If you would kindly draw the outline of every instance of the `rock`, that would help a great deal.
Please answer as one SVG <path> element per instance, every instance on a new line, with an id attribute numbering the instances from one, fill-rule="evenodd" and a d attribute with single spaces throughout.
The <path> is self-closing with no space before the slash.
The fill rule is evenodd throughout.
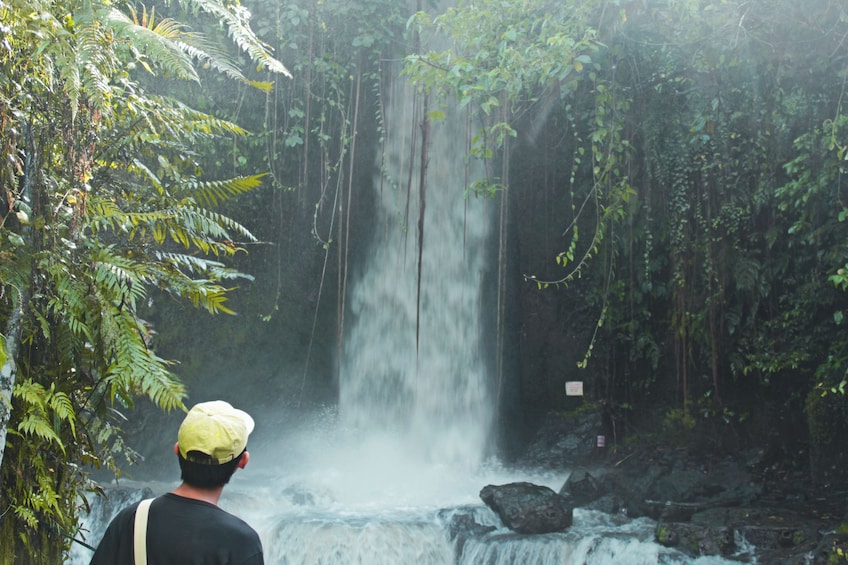
<path id="1" fill-rule="evenodd" d="M 495 526 L 489 526 L 478 523 L 475 519 L 474 514 L 470 511 L 466 513 L 460 513 L 454 512 L 450 518 L 448 524 L 449 539 L 452 541 L 459 539 L 466 539 L 472 537 L 480 537 L 495 530 Z"/>
<path id="2" fill-rule="evenodd" d="M 559 494 L 571 500 L 573 506 L 582 506 L 595 501 L 605 494 L 602 489 L 601 482 L 589 473 L 589 472 L 585 471 L 576 471 L 571 473 L 563 486 L 560 490 Z"/>
<path id="3" fill-rule="evenodd" d="M 713 528 L 701 525 L 688 523 L 658 523 L 655 532 L 655 538 L 658 543 L 668 547 L 673 547 L 692 556 L 711 555 L 718 555 L 727 556 L 733 554 L 736 549 L 733 528 Z"/>
<path id="4" fill-rule="evenodd" d="M 488 485 L 481 490 L 480 497 L 486 505 L 496 512 L 505 526 L 516 532 L 526 534 L 536 534 L 565 531 L 572 525 L 573 515 L 573 507 L 566 498 L 547 487 L 525 482 L 518 482 L 504 485 Z"/>
<path id="5" fill-rule="evenodd" d="M 573 472 L 560 490 L 560 494 L 569 497 L 576 506 L 607 511 L 623 512 L 633 518 L 643 516 L 659 521 L 674 522 L 688 521 L 693 514 L 712 508 L 749 504 L 757 499 L 762 490 L 762 486 L 751 482 L 744 468 L 739 463 L 729 460 L 710 461 L 707 465 L 687 458 L 683 452 L 672 450 L 646 450 L 626 460 L 626 464 L 603 467 L 595 465 L 591 474 L 583 469 Z"/>
<path id="6" fill-rule="evenodd" d="M 657 522 L 656 541 L 694 556 L 705 554 L 720 555 L 742 562 L 753 560 L 771 565 L 823 565 L 843 559 L 848 553 L 848 532 L 843 524 L 848 522 L 848 493 L 842 481 L 824 485 L 812 480 L 808 449 L 794 445 L 747 446 L 736 451 L 698 450 L 646 437 L 625 444 L 613 443 L 606 450 L 590 449 L 591 434 L 597 424 L 589 412 L 549 418 L 528 453 L 528 464 L 546 463 L 572 472 L 558 493 L 574 506 L 632 518 L 647 517 Z"/>
<path id="7" fill-rule="evenodd" d="M 479 538 L 495 530 L 494 526 L 485 525 L 478 522 L 475 516 L 475 509 L 471 507 L 462 507 L 453 509 L 444 509 L 439 513 L 440 517 L 447 525 L 450 541 L 454 543 L 457 555 L 461 555 L 466 542 L 470 539 L 475 538 Z"/>
<path id="8" fill-rule="evenodd" d="M 552 413 L 547 415 L 545 424 L 541 428 L 523 457 L 528 466 L 539 468 L 554 468 L 571 467 L 578 463 L 592 459 L 605 450 L 597 448 L 597 436 L 603 433 L 603 423 L 601 414 L 597 411 L 592 410 L 578 413 Z"/>

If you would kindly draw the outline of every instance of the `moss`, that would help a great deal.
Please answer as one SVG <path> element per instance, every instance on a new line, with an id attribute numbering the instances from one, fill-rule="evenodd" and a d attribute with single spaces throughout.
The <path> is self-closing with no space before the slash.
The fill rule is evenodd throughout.
<path id="1" fill-rule="evenodd" d="M 678 541 L 677 537 L 669 528 L 661 524 L 657 526 L 655 533 L 655 538 L 658 543 L 664 546 L 669 547 L 676 545 Z"/>
<path id="2" fill-rule="evenodd" d="M 10 564 L 15 562 L 14 555 L 14 540 L 13 536 L 14 534 L 10 528 L 6 527 L 0 527 L 0 564 Z"/>
<path id="3" fill-rule="evenodd" d="M 807 541 L 807 537 L 804 531 L 799 529 L 794 531 L 792 537 L 792 543 L 793 547 L 797 547 Z"/>
<path id="4" fill-rule="evenodd" d="M 835 547 L 829 552 L 827 560 L 827 565 L 836 565 L 848 562 L 848 554 L 845 550 L 840 547 Z"/>
<path id="5" fill-rule="evenodd" d="M 62 563 L 64 555 L 67 550 L 67 545 L 59 540 L 46 529 L 24 533 L 16 530 L 17 521 L 12 519 L 0 520 L 0 565 L 41 565 Z"/>

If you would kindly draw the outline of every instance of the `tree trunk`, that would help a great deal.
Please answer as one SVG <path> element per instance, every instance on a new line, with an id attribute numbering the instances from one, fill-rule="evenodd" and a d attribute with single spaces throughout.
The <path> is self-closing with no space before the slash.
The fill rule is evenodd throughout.
<path id="1" fill-rule="evenodd" d="M 6 358 L 0 371 L 0 470 L 2 466 L 7 434 L 7 430 L 11 415 L 11 407 L 12 393 L 17 373 L 15 359 L 21 334 L 23 305 L 26 301 L 23 293 L 21 293 L 18 301 L 9 319 L 6 336 Z M 0 471 L 0 492 L 2 492 L 2 475 Z M 3 516 L 0 515 L 0 522 Z"/>
<path id="2" fill-rule="evenodd" d="M 24 320 L 23 309 L 29 302 L 31 292 L 30 286 L 23 288 L 17 288 L 18 294 L 18 300 L 10 315 L 6 329 L 5 340 L 6 357 L 0 370 L 0 493 L 3 493 L 3 478 L 2 467 L 6 442 L 8 426 L 11 418 L 12 402 L 12 397 L 17 371 L 15 360 L 20 342 Z M 25 122 L 22 127 L 26 143 L 26 148 L 23 179 L 21 196 L 25 199 L 31 199 L 38 168 L 38 160 L 31 125 Z M 24 227 L 23 234 L 32 246 L 32 233 L 28 227 Z M 3 520 L 3 514 L 0 512 L 0 524 Z"/>

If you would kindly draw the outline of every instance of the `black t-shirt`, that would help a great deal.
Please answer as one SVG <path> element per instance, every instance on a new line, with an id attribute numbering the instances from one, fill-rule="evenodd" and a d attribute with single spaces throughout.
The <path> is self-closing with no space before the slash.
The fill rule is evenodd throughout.
<path id="1" fill-rule="evenodd" d="M 147 529 L 147 543 L 148 565 L 265 565 L 259 535 L 245 522 L 213 504 L 168 493 L 155 499 L 150 506 Z M 91 561 L 91 565 L 133 565 L 133 531 L 137 503 L 120 511 L 109 525 Z"/>

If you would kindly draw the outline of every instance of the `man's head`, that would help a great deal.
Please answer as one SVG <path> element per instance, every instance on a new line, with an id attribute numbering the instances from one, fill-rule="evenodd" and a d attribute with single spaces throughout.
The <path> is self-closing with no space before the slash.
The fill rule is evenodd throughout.
<path id="1" fill-rule="evenodd" d="M 183 481 L 197 487 L 216 487 L 225 485 L 237 468 L 244 467 L 248 458 L 246 447 L 249 434 L 254 430 L 254 420 L 246 413 L 232 407 L 229 403 L 222 401 L 210 401 L 195 405 L 188 413 L 179 429 L 176 449 L 179 459 Z"/>

